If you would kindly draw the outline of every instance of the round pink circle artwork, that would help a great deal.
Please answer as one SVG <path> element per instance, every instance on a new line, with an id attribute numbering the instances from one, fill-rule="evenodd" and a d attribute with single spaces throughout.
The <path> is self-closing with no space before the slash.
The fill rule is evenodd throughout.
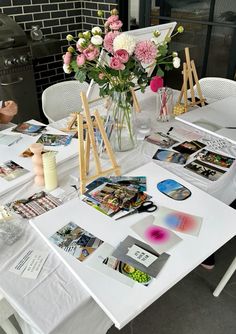
<path id="1" fill-rule="evenodd" d="M 150 226 L 152 227 L 148 227 L 144 233 L 146 238 L 149 242 L 157 244 L 164 243 L 169 239 L 169 234 L 168 230 L 165 229 L 157 226 Z"/>

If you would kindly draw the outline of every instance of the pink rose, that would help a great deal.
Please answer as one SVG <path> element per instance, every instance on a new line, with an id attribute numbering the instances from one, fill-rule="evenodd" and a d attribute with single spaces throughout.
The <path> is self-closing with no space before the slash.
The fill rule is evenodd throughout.
<path id="1" fill-rule="evenodd" d="M 162 77 L 158 76 L 154 76 L 151 80 L 150 83 L 150 87 L 153 92 L 157 92 L 159 88 L 163 87 L 164 82 Z"/>
<path id="2" fill-rule="evenodd" d="M 113 42 L 116 36 L 117 37 L 120 33 L 117 31 L 113 31 L 115 32 L 109 32 L 105 35 L 104 40 L 104 47 L 108 52 L 112 53 L 113 51 Z"/>
<path id="3" fill-rule="evenodd" d="M 93 45 L 89 45 L 88 48 L 86 48 L 83 52 L 83 54 L 87 60 L 91 61 L 95 60 L 98 56 L 99 55 L 99 51 L 98 48 L 94 47 Z"/>
<path id="4" fill-rule="evenodd" d="M 66 54 L 64 56 L 63 61 L 64 59 L 64 64 L 69 65 L 71 61 L 72 56 L 70 52 L 66 52 Z"/>
<path id="5" fill-rule="evenodd" d="M 77 41 L 76 45 L 76 49 L 80 52 L 82 53 L 84 50 L 84 48 L 79 45 Z"/>
<path id="6" fill-rule="evenodd" d="M 129 58 L 129 54 L 126 50 L 122 49 L 118 50 L 114 53 L 114 55 L 115 57 L 119 59 L 122 63 L 124 63 L 128 62 Z"/>
<path id="7" fill-rule="evenodd" d="M 109 17 L 108 18 L 106 22 L 106 25 L 110 25 L 110 24 L 119 20 L 119 16 L 117 15 L 112 15 Z"/>
<path id="8" fill-rule="evenodd" d="M 84 64 L 86 60 L 85 56 L 82 54 L 81 54 L 77 56 L 76 60 L 77 64 L 79 67 L 84 65 Z"/>
<path id="9" fill-rule="evenodd" d="M 119 70 L 123 70 L 125 69 L 125 65 L 117 58 L 116 57 L 112 57 L 110 61 L 110 66 L 112 69 Z"/>
<path id="10" fill-rule="evenodd" d="M 110 24 L 109 27 L 111 30 L 119 30 L 123 25 L 122 21 L 118 20 L 119 21 L 116 21 Z"/>

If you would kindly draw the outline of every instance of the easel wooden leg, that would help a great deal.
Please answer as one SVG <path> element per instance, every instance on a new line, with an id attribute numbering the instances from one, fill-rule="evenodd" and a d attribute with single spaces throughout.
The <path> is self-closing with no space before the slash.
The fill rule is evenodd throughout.
<path id="1" fill-rule="evenodd" d="M 194 61 L 192 59 L 191 64 L 191 65 L 193 73 L 194 78 L 196 85 L 199 98 L 200 98 L 201 106 L 204 106 L 205 104 L 205 100 L 202 94 L 201 88 L 199 82 L 197 73 Z"/>
<path id="2" fill-rule="evenodd" d="M 85 157 L 84 147 L 83 130 L 83 117 L 80 113 L 77 118 L 78 128 L 78 133 L 79 151 L 79 164 L 80 182 L 80 192 L 84 194 L 86 182 L 86 176 Z"/>
<path id="3" fill-rule="evenodd" d="M 194 104 L 196 102 L 195 97 L 193 85 L 193 80 L 191 66 L 189 50 L 189 48 L 185 48 L 185 52 L 187 67 L 189 83 L 190 87 L 191 99 Z"/>

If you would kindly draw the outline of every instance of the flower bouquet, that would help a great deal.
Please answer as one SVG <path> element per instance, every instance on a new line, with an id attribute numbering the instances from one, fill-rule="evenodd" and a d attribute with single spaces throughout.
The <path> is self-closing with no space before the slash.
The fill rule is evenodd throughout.
<path id="1" fill-rule="evenodd" d="M 119 18 L 118 11 L 114 8 L 106 21 L 102 10 L 97 12 L 102 21 L 104 27 L 103 31 L 99 26 L 95 27 L 90 31 L 79 33 L 77 41 L 72 35 L 67 35 L 67 39 L 70 44 L 64 57 L 64 63 L 63 68 L 66 73 L 75 72 L 75 78 L 81 82 L 87 79 L 93 80 L 98 84 L 101 98 L 107 96 L 111 97 L 105 126 L 109 138 L 113 147 L 116 151 L 123 151 L 131 149 L 136 146 L 136 135 L 134 123 L 134 115 L 132 105 L 132 99 L 131 88 L 139 87 L 143 93 L 145 89 L 151 82 L 151 89 L 156 90 L 164 84 L 162 78 L 165 70 L 170 70 L 174 67 L 180 67 L 180 60 L 176 52 L 168 53 L 168 44 L 171 40 L 171 36 L 167 36 L 163 42 L 159 43 L 158 38 L 160 35 L 159 31 L 154 31 L 153 36 L 150 40 L 136 41 L 134 37 L 128 33 L 120 32 L 123 24 Z M 151 78 L 149 73 L 150 69 L 154 69 L 155 76 Z M 176 34 L 182 32 L 183 28 L 179 27 Z"/>

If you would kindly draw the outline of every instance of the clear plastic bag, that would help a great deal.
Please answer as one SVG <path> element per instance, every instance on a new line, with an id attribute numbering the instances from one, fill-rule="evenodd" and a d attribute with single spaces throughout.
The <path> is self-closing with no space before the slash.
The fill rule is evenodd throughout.
<path id="1" fill-rule="evenodd" d="M 21 219 L 12 214 L 5 208 L 1 207 L 0 231 L 0 239 L 5 243 L 9 245 L 10 245 L 17 241 L 22 235 L 24 231 L 24 225 Z"/>

